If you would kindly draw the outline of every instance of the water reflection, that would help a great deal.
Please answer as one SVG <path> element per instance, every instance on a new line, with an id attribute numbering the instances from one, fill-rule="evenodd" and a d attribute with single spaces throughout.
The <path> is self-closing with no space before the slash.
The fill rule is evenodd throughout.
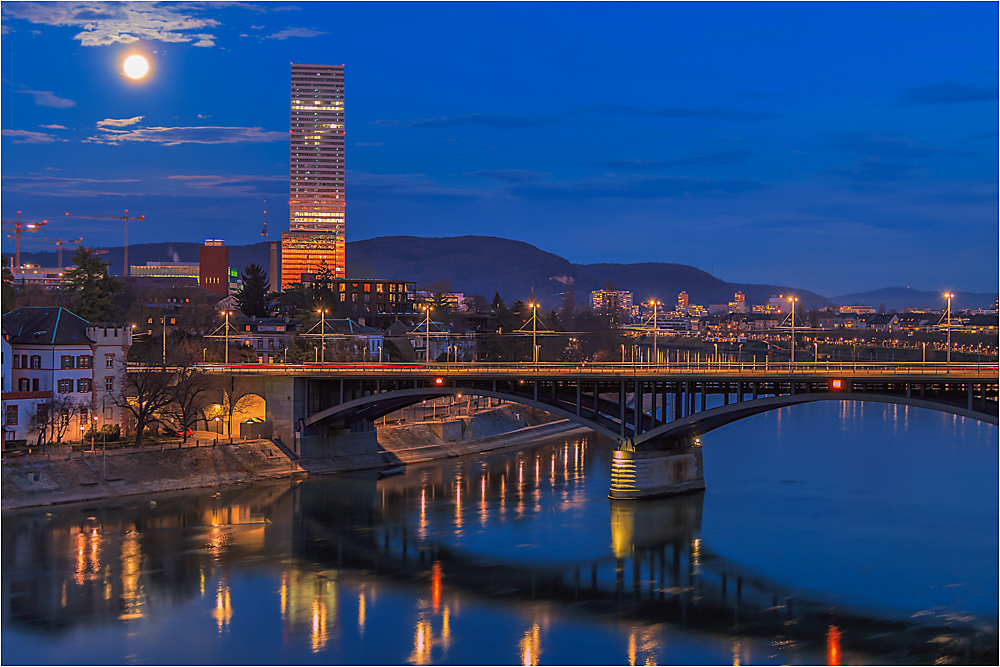
<path id="1" fill-rule="evenodd" d="M 56 646 L 61 632 L 86 622 L 112 628 L 115 622 L 146 619 L 132 629 L 152 628 L 173 610 L 201 609 L 215 640 L 234 652 L 267 640 L 258 636 L 269 613 L 281 619 L 277 644 L 290 653 L 234 653 L 239 662 L 305 662 L 314 654 L 322 661 L 428 664 L 445 660 L 461 662 L 623 662 L 645 665 L 692 660 L 746 664 L 753 648 L 763 661 L 799 659 L 842 661 L 842 627 L 823 621 L 811 630 L 808 604 L 760 576 L 749 577 L 738 564 L 718 556 L 703 535 L 705 493 L 638 503 L 606 500 L 611 445 L 577 439 L 527 450 L 412 468 L 406 475 L 379 480 L 371 474 L 266 483 L 214 493 L 198 492 L 159 498 L 155 509 L 140 500 L 53 513 L 25 512 L 3 521 L 4 626 L 51 631 Z M 554 638 L 549 626 L 578 627 L 554 610 L 594 610 L 580 636 L 606 636 L 605 651 L 594 655 L 569 654 Z M 738 629 L 751 628 L 767 637 L 765 628 L 815 640 L 815 654 L 793 642 L 776 648 Z M 487 616 L 507 645 L 484 657 L 477 644 Z M 668 627 L 695 648 L 672 647 L 666 655 Z M 110 663 L 122 660 L 105 646 L 91 646 Z M 628 615 L 622 635 L 609 618 L 619 612 Z M 199 659 L 177 645 L 177 661 Z M 170 656 L 153 655 L 149 661 L 171 662 Z M 350 618 L 342 631 L 341 610 Z"/>

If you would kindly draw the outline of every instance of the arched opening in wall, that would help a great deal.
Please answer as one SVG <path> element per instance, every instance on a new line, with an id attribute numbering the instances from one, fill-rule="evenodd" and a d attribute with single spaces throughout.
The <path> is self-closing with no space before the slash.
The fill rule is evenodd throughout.
<path id="1" fill-rule="evenodd" d="M 205 430 L 223 437 L 244 438 L 270 437 L 270 428 L 266 418 L 266 400 L 260 395 L 251 391 L 246 391 L 237 385 L 232 387 L 226 387 L 221 393 L 216 402 L 207 407 L 205 411 Z"/>

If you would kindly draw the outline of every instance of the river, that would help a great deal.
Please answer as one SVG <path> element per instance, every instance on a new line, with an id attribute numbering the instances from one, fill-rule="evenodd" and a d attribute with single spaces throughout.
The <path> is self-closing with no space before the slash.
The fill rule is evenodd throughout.
<path id="1" fill-rule="evenodd" d="M 902 406 L 823 402 L 758 415 L 702 436 L 707 491 L 671 499 L 622 503 L 607 500 L 613 444 L 594 435 L 420 465 L 385 480 L 363 473 L 126 498 L 99 503 L 8 512 L 2 519 L 3 663 L 10 664 L 784 664 L 928 662 L 996 656 L 998 568 L 998 429 L 975 421 Z M 926 639 L 913 625 L 954 629 Z M 952 639 L 976 635 L 972 654 Z"/>

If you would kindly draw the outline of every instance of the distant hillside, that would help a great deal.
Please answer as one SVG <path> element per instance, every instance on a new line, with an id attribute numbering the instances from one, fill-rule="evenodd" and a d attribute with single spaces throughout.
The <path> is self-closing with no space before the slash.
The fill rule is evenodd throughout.
<path id="1" fill-rule="evenodd" d="M 901 311 L 909 307 L 924 307 L 934 309 L 942 309 L 946 307 L 946 300 L 943 296 L 943 292 L 933 292 L 916 290 L 906 287 L 892 287 L 870 291 L 833 297 L 831 300 L 838 305 L 847 305 L 862 303 L 877 307 L 883 303 L 887 310 Z M 997 293 L 985 293 L 955 292 L 956 295 L 952 302 L 953 310 L 973 309 L 992 305 L 997 297 Z"/>
<path id="2" fill-rule="evenodd" d="M 351 242 L 346 245 L 348 276 L 354 278 L 382 278 L 428 283 L 444 279 L 449 281 L 455 290 L 469 294 L 482 294 L 490 300 L 497 291 L 508 302 L 527 299 L 532 289 L 544 307 L 560 306 L 565 283 L 571 278 L 577 305 L 588 303 L 590 291 L 603 288 L 610 280 L 620 289 L 632 291 L 636 299 L 643 301 L 655 297 L 672 306 L 679 292 L 687 290 L 692 302 L 704 305 L 728 303 L 736 291 L 742 291 L 750 303 L 764 303 L 772 295 L 794 292 L 802 299 L 801 305 L 808 309 L 831 305 L 829 300 L 815 293 L 786 286 L 727 283 L 691 266 L 665 263 L 619 264 L 576 264 L 524 242 L 481 236 L 434 238 L 394 236 Z M 150 261 L 197 261 L 199 244 L 181 242 L 130 245 L 129 254 L 130 265 L 140 265 Z M 252 262 L 268 268 L 268 246 L 265 242 L 244 246 L 230 246 L 230 266 L 240 269 Z M 23 253 L 24 261 L 49 266 L 56 264 L 55 253 Z M 115 247 L 102 257 L 112 262 L 112 274 L 121 275 L 122 247 Z"/>

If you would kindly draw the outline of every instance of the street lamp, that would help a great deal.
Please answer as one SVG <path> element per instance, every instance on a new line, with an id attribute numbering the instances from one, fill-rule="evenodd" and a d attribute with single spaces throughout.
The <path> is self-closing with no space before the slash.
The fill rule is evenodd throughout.
<path id="1" fill-rule="evenodd" d="M 540 304 L 532 302 L 533 303 L 526 304 L 533 309 L 532 322 L 533 364 L 538 365 L 538 350 L 536 340 L 537 328 L 537 309 Z"/>
<path id="2" fill-rule="evenodd" d="M 944 294 L 944 297 L 948 300 L 947 313 L 947 354 L 946 363 L 950 365 L 951 357 L 951 310 L 952 300 L 955 295 L 949 292 Z"/>
<path id="3" fill-rule="evenodd" d="M 818 363 L 818 341 L 814 340 L 814 363 Z"/>
<path id="4" fill-rule="evenodd" d="M 164 311 L 163 320 L 163 330 L 162 353 L 162 362 L 165 367 L 166 364 L 166 321 L 167 319 L 166 314 Z"/>
<path id="5" fill-rule="evenodd" d="M 423 304 L 419 307 L 426 312 L 425 328 L 425 362 L 428 366 L 430 362 L 429 334 L 430 326 L 430 311 L 431 309 L 429 304 Z"/>
<path id="6" fill-rule="evenodd" d="M 922 362 L 926 364 L 926 349 L 927 343 L 923 341 L 922 346 Z"/>
<path id="7" fill-rule="evenodd" d="M 329 311 L 325 309 L 318 309 L 317 311 L 321 316 L 321 355 L 323 358 L 324 363 L 325 361 L 325 314 Z"/>
<path id="8" fill-rule="evenodd" d="M 225 317 L 225 364 L 229 365 L 228 364 L 229 338 L 229 318 L 233 311 L 224 311 L 222 313 Z"/>
<path id="9" fill-rule="evenodd" d="M 657 326 L 657 307 L 662 304 L 657 300 L 651 299 L 649 302 L 653 309 L 654 329 L 653 359 L 654 364 L 658 365 L 657 348 L 658 329 Z"/>
<path id="10" fill-rule="evenodd" d="M 798 299 L 794 297 L 789 297 L 788 300 L 791 304 L 791 344 L 790 349 L 791 353 L 790 358 L 791 363 L 795 364 L 795 303 Z"/>

